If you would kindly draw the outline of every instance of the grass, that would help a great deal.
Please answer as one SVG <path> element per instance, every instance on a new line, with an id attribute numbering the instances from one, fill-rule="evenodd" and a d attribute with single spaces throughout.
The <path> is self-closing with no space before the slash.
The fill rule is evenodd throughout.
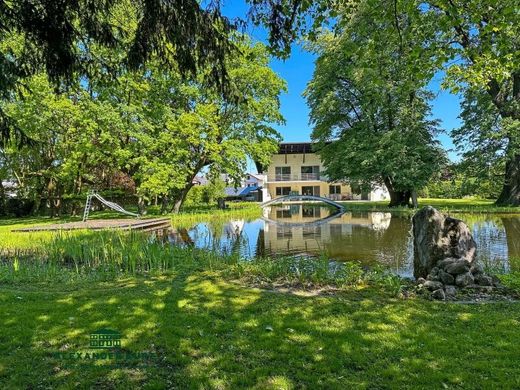
<path id="1" fill-rule="evenodd" d="M 493 200 L 487 200 L 471 198 L 459 199 L 445 199 L 421 198 L 418 202 L 419 207 L 432 206 L 444 212 L 461 213 L 488 213 L 507 214 L 516 213 L 520 214 L 520 207 L 508 207 L 496 206 Z M 389 208 L 388 201 L 378 201 L 374 202 L 370 201 L 353 201 L 348 202 L 339 202 L 346 206 L 346 210 L 369 211 L 388 211 L 405 213 L 409 214 L 413 214 L 416 210 L 405 207 Z"/>
<path id="2" fill-rule="evenodd" d="M 325 257 L 317 258 L 287 257 L 243 259 L 238 253 L 233 252 L 225 254 L 191 247 L 174 246 L 158 237 L 139 232 L 103 231 L 102 232 L 62 233 L 56 235 L 37 249 L 16 252 L 0 263 L 0 282 L 7 284 L 20 283 L 75 283 L 79 281 L 114 281 L 124 277 L 133 276 L 162 275 L 172 272 L 220 271 L 228 277 L 261 284 L 281 284 L 285 286 L 309 286 L 316 287 L 331 286 L 339 288 L 358 285 L 371 281 L 380 280 L 382 276 L 393 278 L 381 269 L 364 272 L 358 263 L 339 263 L 331 262 Z"/>
<path id="3" fill-rule="evenodd" d="M 114 283 L 95 283 L 51 286 L 45 289 L 29 285 L 0 287 L 0 387 L 8 389 L 27 388 L 102 388 L 256 389 L 439 388 L 492 388 L 511 389 L 520 387 L 520 351 L 517 346 L 520 321 L 520 303 L 508 303 L 468 305 L 431 302 L 417 299 L 399 300 L 369 289 L 338 293 L 333 296 L 300 296 L 244 287 L 226 280 L 216 273 L 215 272 L 178 273 L 162 277 L 136 277 Z M 61 361 L 53 353 L 89 353 L 89 334 L 100 328 L 109 328 L 121 331 L 123 350 L 127 352 L 153 352 L 160 357 L 148 366 L 140 366 L 134 361 L 115 368 L 105 361 L 91 362 Z"/>
<path id="4" fill-rule="evenodd" d="M 42 388 L 159 389 L 339 389 L 492 388 L 509 389 L 520 388 L 520 374 L 518 340 L 520 333 L 520 302 L 467 304 L 429 301 L 418 297 L 405 298 L 400 293 L 405 282 L 378 269 L 366 272 L 357 264 L 338 265 L 325 258 L 309 259 L 290 257 L 245 261 L 235 254 L 221 255 L 207 251 L 169 246 L 139 233 L 101 232 L 79 232 L 36 236 L 7 233 L 15 226 L 53 222 L 40 219 L 0 220 L 0 247 L 13 249 L 0 262 L 0 389 Z M 110 360 L 73 360 L 59 357 L 98 352 L 89 348 L 89 334 L 101 328 L 115 329 L 122 334 L 122 352 L 127 353 L 148 352 L 158 357 L 152 361 L 126 360 L 117 366 Z M 172 217 L 176 226 L 210 220 L 216 223 L 235 217 L 256 218 L 260 215 L 257 205 L 237 205 L 230 210 L 198 209 L 184 215 Z M 520 259 L 510 259 L 511 273 L 500 277 L 508 287 L 520 292 Z M 464 203 L 443 201 L 444 206 L 462 211 Z M 282 285 L 297 288 L 296 292 L 288 293 L 274 287 Z M 320 294 L 317 287 L 335 287 Z M 362 210 L 363 204 L 347 203 L 352 206 Z M 466 206 L 486 208 L 486 203 Z"/>

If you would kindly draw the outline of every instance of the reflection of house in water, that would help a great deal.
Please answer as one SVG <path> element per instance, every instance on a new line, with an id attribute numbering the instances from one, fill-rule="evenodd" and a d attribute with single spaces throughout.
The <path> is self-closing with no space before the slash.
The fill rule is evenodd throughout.
<path id="1" fill-rule="evenodd" d="M 288 250 L 295 253 L 302 252 L 308 252 L 315 253 L 325 251 L 331 254 L 336 254 L 340 259 L 343 245 L 360 245 L 360 251 L 375 246 L 377 240 L 390 225 L 391 213 L 359 212 L 347 212 L 322 224 L 318 222 L 332 216 L 336 210 L 314 205 L 291 205 L 289 206 L 266 208 L 264 212 L 264 218 L 269 221 L 265 224 L 263 237 L 264 241 L 263 248 L 267 253 L 280 253 Z M 356 234 L 356 243 L 349 242 L 354 230 Z M 366 236 L 360 241 L 359 236 Z"/>

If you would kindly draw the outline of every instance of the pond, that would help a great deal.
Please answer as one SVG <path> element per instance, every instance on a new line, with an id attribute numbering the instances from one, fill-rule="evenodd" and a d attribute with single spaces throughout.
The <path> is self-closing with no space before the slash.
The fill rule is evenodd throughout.
<path id="1" fill-rule="evenodd" d="M 411 234 L 411 217 L 387 212 L 368 212 L 350 211 L 340 214 L 335 209 L 314 204 L 291 204 L 293 205 L 273 206 L 263 209 L 263 217 L 252 221 L 240 219 L 232 220 L 219 224 L 199 223 L 188 229 L 172 229 L 167 236 L 167 240 L 174 245 L 190 245 L 200 248 L 227 253 L 235 252 L 246 258 L 257 256 L 271 256 L 290 255 L 317 256 L 324 255 L 337 261 L 357 261 L 368 267 L 380 264 L 390 268 L 397 274 L 410 277 L 412 270 L 413 248 Z M 479 214 L 451 214 L 452 216 L 463 220 L 470 226 L 477 244 L 479 258 L 490 267 L 507 272 L 510 266 L 509 259 L 520 258 L 520 215 Z"/>

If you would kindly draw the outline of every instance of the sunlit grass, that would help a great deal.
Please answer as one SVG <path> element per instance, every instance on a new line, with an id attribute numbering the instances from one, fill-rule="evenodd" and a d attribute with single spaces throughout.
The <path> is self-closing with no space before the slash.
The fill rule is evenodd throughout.
<path id="1" fill-rule="evenodd" d="M 418 207 L 432 206 L 444 212 L 488 213 L 500 213 L 505 214 L 516 213 L 520 214 L 520 207 L 508 207 L 496 206 L 493 200 L 487 200 L 471 198 L 459 199 L 420 198 L 418 201 Z M 388 211 L 412 214 L 417 211 L 407 207 L 388 208 L 389 201 L 349 201 L 347 202 L 341 202 L 347 210 L 372 211 Z"/>
<path id="2" fill-rule="evenodd" d="M 0 286 L 0 388 L 103 388 L 258 389 L 459 388 L 520 388 L 520 352 L 518 348 L 520 303 L 506 303 L 470 305 L 431 302 L 417 299 L 394 299 L 375 290 L 366 289 L 319 296 L 300 296 L 245 287 L 222 279 L 218 273 L 206 271 L 158 277 L 145 276 L 112 282 L 79 282 L 74 286 L 53 285 L 43 288 L 38 285 Z M 52 354 L 58 351 L 68 353 L 89 351 L 89 334 L 103 327 L 116 330 L 122 334 L 122 346 L 125 351 L 156 353 L 160 359 L 145 367 L 130 362 L 116 368 L 105 363 L 80 365 L 57 360 Z"/>

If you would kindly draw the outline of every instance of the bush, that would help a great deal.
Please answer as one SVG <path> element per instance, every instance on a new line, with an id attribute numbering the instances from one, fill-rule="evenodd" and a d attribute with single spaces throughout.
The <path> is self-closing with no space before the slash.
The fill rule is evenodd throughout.
<path id="1" fill-rule="evenodd" d="M 22 217 L 31 215 L 31 214 L 34 209 L 35 205 L 35 201 L 31 199 L 8 198 L 5 203 L 5 214 L 9 216 Z"/>

